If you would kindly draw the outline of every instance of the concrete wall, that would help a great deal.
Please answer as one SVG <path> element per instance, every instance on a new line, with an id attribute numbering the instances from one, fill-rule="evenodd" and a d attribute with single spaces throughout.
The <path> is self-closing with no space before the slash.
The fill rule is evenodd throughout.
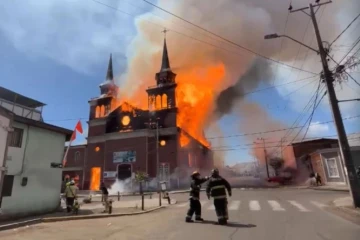
<path id="1" fill-rule="evenodd" d="M 323 167 L 324 167 L 324 171 L 326 176 L 326 182 L 331 183 L 345 183 L 344 171 L 342 167 L 341 160 L 341 159 L 338 152 L 336 151 L 334 152 L 322 153 L 321 155 Z M 332 158 L 336 160 L 337 172 L 338 170 L 339 176 L 337 177 L 330 177 L 328 168 L 328 164 L 327 160 Z"/>
<path id="2" fill-rule="evenodd" d="M 10 124 L 10 119 L 7 118 L 1 115 L 0 116 L 0 167 L 2 167 L 6 157 L 5 154 L 5 153 L 7 146 L 7 142 L 8 130 L 7 130 Z M 0 182 L 2 178 L 2 171 L 0 171 Z"/>
<path id="3" fill-rule="evenodd" d="M 40 128 L 20 124 L 15 122 L 13 127 L 19 127 L 24 128 L 23 140 L 21 148 L 17 148 L 9 147 L 8 155 L 11 156 L 11 161 L 7 161 L 8 170 L 7 175 L 14 175 L 14 182 L 11 196 L 3 198 L 2 209 L 5 216 L 22 216 L 51 211 L 57 209 L 59 202 L 59 196 L 61 185 L 61 177 L 62 169 L 50 168 L 51 162 L 61 163 L 63 155 L 65 139 L 65 135 Z M 29 178 L 26 186 L 21 185 L 22 179 L 25 177 Z"/>

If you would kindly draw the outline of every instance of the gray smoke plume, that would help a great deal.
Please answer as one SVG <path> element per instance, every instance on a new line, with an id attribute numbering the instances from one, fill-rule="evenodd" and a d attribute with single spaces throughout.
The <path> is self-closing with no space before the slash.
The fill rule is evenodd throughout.
<path id="1" fill-rule="evenodd" d="M 253 63 L 249 69 L 241 76 L 239 78 L 237 82 L 233 85 L 223 90 L 217 97 L 216 102 L 215 114 L 220 118 L 224 115 L 232 113 L 233 108 L 239 100 L 243 99 L 249 91 L 251 91 L 257 88 L 261 81 L 266 81 L 271 78 L 272 73 L 270 65 L 261 59 L 256 59 Z"/>

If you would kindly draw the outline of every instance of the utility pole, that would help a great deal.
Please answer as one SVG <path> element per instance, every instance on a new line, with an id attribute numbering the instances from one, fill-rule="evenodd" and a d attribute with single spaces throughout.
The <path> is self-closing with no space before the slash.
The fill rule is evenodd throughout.
<path id="1" fill-rule="evenodd" d="M 263 141 L 264 155 L 265 162 L 266 166 L 266 171 L 268 179 L 270 177 L 269 174 L 268 161 L 267 157 L 267 153 L 266 149 L 265 140 L 264 138 L 261 138 L 259 139 Z"/>
<path id="2" fill-rule="evenodd" d="M 159 183 L 159 156 L 159 125 L 157 120 L 156 123 L 156 169 L 157 167 L 156 174 L 157 182 Z"/>
<path id="3" fill-rule="evenodd" d="M 327 89 L 327 95 L 328 95 L 333 117 L 337 132 L 339 141 L 340 152 L 341 156 L 345 163 L 347 171 L 347 175 L 349 184 L 350 193 L 353 199 L 354 207 L 360 207 L 360 187 L 358 178 L 356 177 L 356 173 L 354 165 L 351 154 L 351 152 L 341 114 L 333 84 L 334 80 L 332 72 L 329 69 L 327 61 L 327 53 L 323 46 L 323 43 L 320 34 L 315 14 L 314 7 L 319 7 L 323 5 L 331 3 L 331 1 L 323 3 L 312 5 L 314 4 L 309 4 L 309 7 L 300 8 L 300 9 L 290 11 L 291 13 L 301 11 L 310 16 L 313 24 L 317 41 L 323 69 L 323 72 Z M 305 12 L 306 9 L 310 9 L 310 14 Z"/>

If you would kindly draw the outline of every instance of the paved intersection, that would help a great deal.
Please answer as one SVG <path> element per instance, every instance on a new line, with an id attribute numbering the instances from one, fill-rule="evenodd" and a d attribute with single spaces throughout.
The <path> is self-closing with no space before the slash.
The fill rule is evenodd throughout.
<path id="1" fill-rule="evenodd" d="M 216 217 L 211 201 L 207 200 L 204 193 L 201 194 L 204 223 L 184 223 L 187 207 L 188 194 L 175 194 L 171 196 L 178 200 L 178 204 L 169 207 L 158 212 L 136 216 L 102 219 L 85 220 L 40 224 L 21 229 L 0 232 L 0 240 L 6 240 L 59 239 L 76 240 L 80 239 L 93 240 L 178 240 L 191 239 L 224 240 L 246 239 L 253 240 L 302 240 L 306 239 L 317 240 L 358 240 L 360 235 L 360 226 L 345 220 L 327 211 L 325 205 L 333 199 L 345 196 L 345 193 L 308 190 L 286 190 L 282 189 L 262 190 L 240 190 L 234 189 L 233 195 L 229 200 L 229 224 L 225 226 L 214 225 Z"/>

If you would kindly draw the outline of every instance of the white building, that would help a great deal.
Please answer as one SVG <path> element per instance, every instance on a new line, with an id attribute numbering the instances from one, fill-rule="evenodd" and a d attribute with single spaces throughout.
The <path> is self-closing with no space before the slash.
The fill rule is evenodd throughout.
<path id="1" fill-rule="evenodd" d="M 2 114 L 4 118 L 8 118 L 10 125 L 9 137 L 7 143 L 7 152 L 5 160 L 1 166 L 4 166 L 3 177 L 0 182 L 0 208 L 1 210 L 0 219 L 4 219 L 31 215 L 49 212 L 54 210 L 58 207 L 61 185 L 62 169 L 51 167 L 52 163 L 61 164 L 63 155 L 65 141 L 70 139 L 72 131 L 45 123 L 42 120 L 41 112 L 35 108 L 44 106 L 44 104 L 2 88 L 0 91 L 0 102 L 7 102 L 7 110 L 0 106 L 2 112 L 10 112 L 11 114 Z M 6 142 L 2 136 L 0 139 L 0 158 L 5 155 L 6 150 Z M 12 98 L 15 102 L 13 108 L 9 107 Z M 40 116 L 36 115 L 40 112 Z"/>

